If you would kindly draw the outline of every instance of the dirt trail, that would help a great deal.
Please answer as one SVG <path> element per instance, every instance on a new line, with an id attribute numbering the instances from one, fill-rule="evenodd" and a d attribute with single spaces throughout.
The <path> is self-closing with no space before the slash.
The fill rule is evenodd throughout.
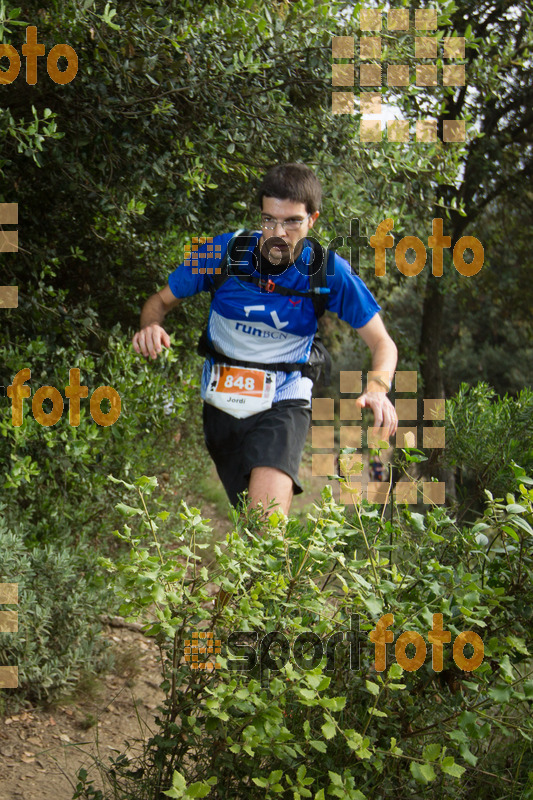
<path id="1" fill-rule="evenodd" d="M 140 748 L 133 741 L 149 735 L 155 728 L 153 720 L 157 705 L 164 698 L 159 686 L 161 678 L 156 659 L 157 651 L 156 644 L 141 633 L 129 629 L 105 626 L 103 632 L 116 651 L 116 666 L 114 671 L 98 682 L 96 695 L 83 697 L 74 704 L 64 702 L 50 709 L 30 708 L 3 719 L 0 728 L 0 800 L 71 800 L 78 770 L 84 766 L 97 787 L 101 786 L 94 758 L 109 766 L 109 757 L 115 757 L 126 750 L 126 740 L 132 744 L 128 751 L 131 755 Z"/>

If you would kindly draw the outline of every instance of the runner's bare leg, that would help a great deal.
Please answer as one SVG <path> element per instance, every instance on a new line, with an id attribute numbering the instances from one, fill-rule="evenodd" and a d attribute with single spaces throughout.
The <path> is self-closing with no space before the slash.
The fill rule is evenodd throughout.
<path id="1" fill-rule="evenodd" d="M 256 506 L 260 500 L 264 508 L 268 509 L 269 503 L 272 499 L 276 498 L 276 505 L 270 508 L 270 514 L 279 507 L 287 517 L 288 515 L 293 495 L 293 482 L 291 477 L 284 472 L 275 468 L 267 467 L 256 467 L 251 470 L 248 492 L 248 499 L 251 506 Z M 215 607 L 219 612 L 225 606 L 231 597 L 230 593 L 221 588 L 218 593 L 215 600 Z"/>
<path id="2" fill-rule="evenodd" d="M 288 516 L 293 495 L 293 481 L 291 477 L 284 472 L 278 469 L 270 467 L 256 467 L 251 470 L 248 492 L 249 500 L 251 505 L 257 505 L 260 500 L 266 510 L 271 501 L 275 499 L 276 507 L 280 508 L 284 514 Z M 273 506 L 270 513 L 276 509 Z"/>

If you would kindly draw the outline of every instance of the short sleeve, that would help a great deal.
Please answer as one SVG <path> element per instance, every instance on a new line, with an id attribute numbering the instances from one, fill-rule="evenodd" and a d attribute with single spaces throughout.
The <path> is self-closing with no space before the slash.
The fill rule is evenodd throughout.
<path id="1" fill-rule="evenodd" d="M 329 299 L 327 309 L 335 313 L 354 328 L 360 328 L 367 324 L 381 309 L 366 285 L 357 275 L 353 274 L 347 261 L 335 253 L 334 259 L 334 270 L 333 275 L 327 275 L 327 285 L 330 289 Z"/>
<path id="2" fill-rule="evenodd" d="M 193 237 L 191 243 L 185 245 L 184 260 L 169 276 L 168 283 L 171 290 L 176 298 L 183 298 L 192 296 L 203 291 L 209 290 L 216 269 L 222 260 L 226 252 L 227 246 L 234 233 L 227 233 L 215 236 L 211 239 L 207 237 Z"/>

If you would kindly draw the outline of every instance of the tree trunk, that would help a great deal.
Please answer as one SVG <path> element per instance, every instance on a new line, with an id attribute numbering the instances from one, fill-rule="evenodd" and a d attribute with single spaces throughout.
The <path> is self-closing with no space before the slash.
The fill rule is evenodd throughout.
<path id="1" fill-rule="evenodd" d="M 444 296 L 439 285 L 439 280 L 428 270 L 424 299 L 421 330 L 421 336 L 419 346 L 419 356 L 424 398 L 444 398 L 444 390 L 442 374 L 439 362 L 439 357 L 442 325 L 444 301 Z"/>
<path id="2" fill-rule="evenodd" d="M 428 271 L 424 298 L 419 353 L 420 369 L 422 381 L 423 399 L 445 398 L 443 378 L 440 363 L 441 338 L 445 297 L 437 278 Z M 456 496 L 454 471 L 441 468 L 438 463 L 441 450 L 435 449 L 430 452 L 428 461 L 420 463 L 422 477 L 434 477 L 446 483 L 446 500 L 448 504 L 454 501 Z M 419 410 L 418 419 L 423 420 L 423 403 L 419 403 Z M 419 428 L 432 424 L 424 420 Z M 422 443 L 423 439 L 419 430 L 419 442 Z"/>

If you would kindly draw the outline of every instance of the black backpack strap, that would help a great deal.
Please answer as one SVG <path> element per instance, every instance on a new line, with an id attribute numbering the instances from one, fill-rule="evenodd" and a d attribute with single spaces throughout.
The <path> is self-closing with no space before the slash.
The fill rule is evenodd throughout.
<path id="1" fill-rule="evenodd" d="M 313 238 L 311 242 L 313 253 L 313 260 L 309 266 L 314 268 L 309 274 L 310 282 L 310 288 L 313 293 L 312 300 L 317 318 L 318 320 L 323 315 L 327 307 L 327 303 L 329 291 L 327 287 L 327 274 L 333 274 L 334 268 L 334 251 L 322 247 L 317 240 Z"/>
<path id="2" fill-rule="evenodd" d="M 235 254 L 235 249 L 238 243 L 240 253 L 246 252 L 255 236 L 252 231 L 244 229 L 239 229 L 233 236 L 228 243 L 225 253 L 217 269 L 220 270 L 213 277 L 213 281 L 210 287 L 211 298 L 213 299 L 215 293 L 234 272 L 232 261 Z"/>
<path id="3" fill-rule="evenodd" d="M 306 362 L 281 362 L 267 363 L 249 362 L 233 358 L 216 351 L 209 341 L 207 335 L 207 331 L 204 330 L 199 340 L 197 350 L 198 354 L 204 357 L 210 356 L 216 362 L 244 368 L 289 372 L 300 371 L 303 377 L 309 377 L 313 381 L 317 379 L 320 372 L 320 367 L 324 365 L 324 361 L 312 357 L 315 350 L 315 342 L 313 342 L 310 361 Z M 325 353 L 329 359 L 329 356 L 322 342 L 320 342 L 321 346 L 318 350 Z M 326 364 L 326 373 L 329 377 L 329 371 Z"/>
<path id="4" fill-rule="evenodd" d="M 307 364 L 317 375 L 311 379 L 317 380 L 322 369 L 324 373 L 323 382 L 325 387 L 331 385 L 331 374 L 332 362 L 330 354 L 320 336 L 316 334 L 313 340 L 312 347 Z"/>

